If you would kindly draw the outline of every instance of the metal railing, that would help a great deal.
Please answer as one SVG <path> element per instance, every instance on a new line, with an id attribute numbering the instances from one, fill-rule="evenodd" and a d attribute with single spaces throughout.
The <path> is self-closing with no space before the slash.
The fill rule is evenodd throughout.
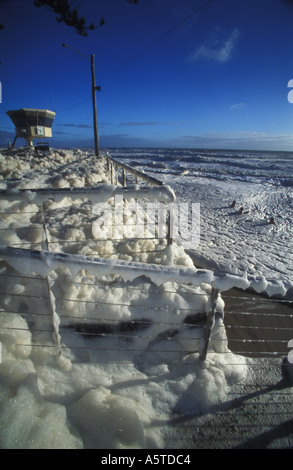
<path id="1" fill-rule="evenodd" d="M 168 245 L 172 243 L 172 225 L 174 221 L 172 213 L 175 195 L 169 186 L 143 186 L 129 185 L 125 187 L 105 184 L 101 184 L 96 187 L 49 189 L 13 190 L 0 190 L 0 197 L 10 203 L 16 202 L 27 205 L 21 216 L 19 207 L 12 206 L 0 213 L 1 222 L 0 233 L 2 244 L 40 249 L 44 247 L 44 237 L 42 231 L 45 231 L 46 247 L 54 251 L 54 245 L 58 249 L 62 247 L 70 251 L 82 244 L 86 246 L 92 243 L 96 246 L 98 251 L 103 252 L 103 247 L 107 240 L 113 242 L 113 251 L 108 255 L 119 254 L 116 247 L 127 241 L 134 241 L 153 240 L 153 251 L 165 249 L 164 239 Z M 156 212 L 154 220 L 147 220 L 144 214 L 138 222 L 138 214 L 124 216 L 124 205 L 132 199 L 135 203 L 135 207 L 125 208 L 129 212 L 145 205 L 150 197 L 152 201 L 162 204 L 164 211 Z M 96 226 L 100 227 L 103 222 L 103 216 L 106 209 L 110 215 L 110 230 L 104 231 L 93 230 Z M 58 208 L 58 203 L 67 197 L 72 201 L 71 205 L 64 205 Z M 78 229 L 77 238 L 67 232 L 72 229 Z M 56 203 L 52 210 L 48 200 L 54 200 Z M 118 201 L 120 205 L 120 210 L 114 205 Z M 76 218 L 76 223 L 72 224 L 72 217 Z"/>
<path id="2" fill-rule="evenodd" d="M 227 343 L 228 347 L 227 352 L 231 351 L 236 354 L 251 357 L 285 357 L 288 353 L 288 342 L 293 338 L 293 300 L 272 299 L 234 289 L 230 291 L 221 293 L 225 303 L 225 314 L 216 311 L 216 305 L 219 292 L 217 285 L 217 279 L 212 272 L 205 270 L 200 271 L 171 266 L 165 266 L 100 258 L 96 258 L 43 251 L 8 248 L 0 248 L 0 257 L 16 270 L 15 276 L 33 279 L 30 273 L 39 273 L 45 281 L 49 272 L 65 265 L 73 274 L 84 269 L 97 279 L 97 289 L 103 285 L 99 280 L 104 276 L 118 276 L 125 289 L 127 281 L 131 281 L 127 288 L 137 279 L 148 279 L 149 286 L 152 285 L 152 293 L 156 292 L 158 303 L 162 294 L 160 285 L 170 282 L 175 282 L 177 287 L 171 294 L 176 292 L 184 297 L 184 290 L 186 286 L 200 287 L 205 284 L 214 286 L 209 293 L 192 293 L 198 298 L 208 297 L 206 308 L 198 310 L 196 306 L 189 306 L 182 309 L 168 300 L 166 305 L 154 304 L 150 305 L 148 297 L 146 301 L 136 305 L 125 301 L 121 303 L 111 303 L 100 301 L 69 297 L 65 296 L 58 298 L 58 302 L 70 304 L 71 307 L 81 304 L 83 309 L 94 306 L 98 308 L 98 316 L 92 317 L 90 313 L 84 320 L 81 316 L 77 326 L 89 335 L 101 334 L 94 322 L 104 325 L 110 322 L 103 317 L 108 306 L 111 310 L 114 304 L 118 308 L 137 308 L 142 314 L 140 321 L 129 318 L 125 324 L 146 323 L 144 313 L 149 312 L 165 312 L 164 329 L 171 331 L 175 328 L 170 314 L 175 311 L 179 312 L 184 311 L 184 321 L 190 324 L 190 328 L 201 327 L 202 348 L 199 354 L 201 359 L 205 360 L 214 330 L 216 317 L 221 318 L 221 324 L 217 324 L 217 332 L 222 329 L 222 335 L 219 341 Z M 2 273 L 2 295 L 13 295 L 4 289 L 10 276 Z M 57 281 L 73 285 L 80 284 L 71 273 L 71 278 L 64 281 Z M 132 288 L 138 291 L 143 287 L 133 285 Z M 26 294 L 16 294 L 19 299 Z M 198 340 L 198 329 L 194 345 Z M 224 353 L 224 348 L 218 348 Z M 25 304 L 24 297 L 21 304 Z M 113 331 L 118 329 L 112 326 Z M 75 316 L 74 322 L 79 318 Z M 131 336 L 133 332 L 130 327 Z M 170 315 L 171 320 L 167 320 Z M 172 335 L 176 338 L 173 331 Z"/>
<path id="3" fill-rule="evenodd" d="M 136 183 L 140 182 L 144 182 L 151 185 L 158 186 L 164 186 L 164 183 L 157 179 L 145 173 L 144 171 L 136 169 L 124 163 L 120 162 L 106 154 L 103 158 L 106 158 L 107 164 L 107 169 L 111 177 L 111 184 L 122 184 L 122 186 L 127 186 L 127 180 L 131 175 L 131 184 L 134 180 Z"/>
<path id="4" fill-rule="evenodd" d="M 211 272 L 173 267 L 95 258 L 42 251 L 10 248 L 0 248 L 0 258 L 6 262 L 10 269 L 1 273 L 0 305 L 8 313 L 21 315 L 26 319 L 32 331 L 52 333 L 55 344 L 34 344 L 33 347 L 56 347 L 59 355 L 63 348 L 63 340 L 65 349 L 84 349 L 93 347 L 66 342 L 66 335 L 73 331 L 77 334 L 93 338 L 118 338 L 133 341 L 123 343 L 123 351 L 142 353 L 156 340 L 167 340 L 170 353 L 178 353 L 181 359 L 187 352 L 198 352 L 200 360 L 205 360 L 209 348 L 213 348 L 213 337 L 222 327 L 220 313 L 216 322 L 216 305 L 218 293 L 217 289 L 203 288 L 211 278 Z M 95 350 L 108 350 L 119 352 L 116 346 L 94 345 Z M 66 267 L 67 273 L 59 278 L 56 274 L 60 268 Z M 90 291 L 90 298 L 81 295 L 86 285 Z M 82 271 L 87 271 L 82 280 L 76 274 Z M 178 341 L 186 347 L 178 349 Z M 115 315 L 113 309 L 119 309 L 119 314 Z M 22 287 L 15 291 L 15 284 Z M 134 346 L 133 339 L 139 340 Z M 175 349 L 169 344 L 173 341 Z M 172 300 L 176 293 L 177 300 Z"/>

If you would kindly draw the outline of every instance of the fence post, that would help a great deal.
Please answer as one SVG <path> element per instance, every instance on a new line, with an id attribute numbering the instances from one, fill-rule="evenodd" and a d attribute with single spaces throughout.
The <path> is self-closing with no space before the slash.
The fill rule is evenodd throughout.
<path id="1" fill-rule="evenodd" d="M 216 306 L 216 302 L 219 292 L 219 290 L 212 287 L 211 296 L 211 309 L 208 314 L 204 332 L 204 343 L 202 348 L 199 352 L 199 359 L 205 362 L 206 358 L 209 344 L 211 333 L 214 323 Z"/>
<path id="2" fill-rule="evenodd" d="M 44 203 L 42 202 L 40 206 L 41 215 L 42 219 L 43 231 L 42 250 L 45 247 L 46 250 L 49 251 L 49 234 L 46 226 L 45 215 L 44 207 Z"/>
<path id="3" fill-rule="evenodd" d="M 114 184 L 114 165 L 112 161 L 110 165 L 111 179 L 111 184 Z"/>
<path id="4" fill-rule="evenodd" d="M 167 243 L 168 245 L 172 245 L 173 241 L 174 231 L 175 220 L 174 219 L 174 205 L 175 204 L 172 203 L 168 204 L 167 213 Z"/>
<path id="5" fill-rule="evenodd" d="M 59 317 L 56 310 L 56 304 L 55 297 L 52 292 L 51 288 L 54 283 L 54 281 L 50 279 L 49 275 L 47 275 L 46 278 L 47 287 L 49 296 L 49 300 L 52 318 L 52 323 L 54 332 L 53 335 L 53 339 L 55 344 L 56 352 L 57 357 L 58 357 L 62 354 L 61 341 L 61 337 L 59 333 L 60 318 Z"/>
<path id="6" fill-rule="evenodd" d="M 119 168 L 116 164 L 115 169 L 115 176 L 116 180 L 115 183 L 117 187 L 119 183 Z"/>

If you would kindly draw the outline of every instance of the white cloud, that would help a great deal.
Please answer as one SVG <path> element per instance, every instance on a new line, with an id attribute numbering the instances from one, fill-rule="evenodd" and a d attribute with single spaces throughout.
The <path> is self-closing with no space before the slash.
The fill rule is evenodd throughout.
<path id="1" fill-rule="evenodd" d="M 217 31 L 216 34 L 211 35 L 207 41 L 197 48 L 195 50 L 189 57 L 188 60 L 192 62 L 202 60 L 208 62 L 214 62 L 223 64 L 229 61 L 233 56 L 234 51 L 240 35 L 240 32 L 236 27 L 229 35 L 224 37 Z"/>
<path id="2" fill-rule="evenodd" d="M 230 106 L 231 111 L 232 110 L 236 110 L 235 111 L 243 109 L 247 107 L 248 105 L 246 103 L 242 102 L 238 103 L 237 103 Z"/>

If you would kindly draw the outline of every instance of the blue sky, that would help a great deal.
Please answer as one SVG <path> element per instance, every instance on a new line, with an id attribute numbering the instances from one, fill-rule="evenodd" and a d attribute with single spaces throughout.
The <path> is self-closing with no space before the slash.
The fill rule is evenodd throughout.
<path id="1" fill-rule="evenodd" d="M 138 4 L 131 4 L 124 0 L 78 0 L 79 12 L 89 21 L 98 23 L 101 17 L 105 17 L 105 25 L 90 32 L 87 37 L 79 36 L 74 29 L 56 21 L 56 15 L 45 8 L 36 8 L 31 0 L 0 0 L 0 22 L 5 26 L 0 32 L 0 79 L 2 87 L 2 102 L 0 106 L 1 145 L 6 144 L 14 138 L 14 127 L 5 111 L 24 107 L 52 109 L 57 114 L 52 128 L 53 137 L 50 141 L 51 146 L 72 147 L 93 146 L 93 120 L 91 94 L 90 55 L 95 54 L 96 83 L 101 86 L 101 92 L 97 92 L 100 147 L 159 147 L 293 150 L 293 104 L 288 101 L 288 83 L 293 77 L 293 0 L 167 0 L 140 0 Z M 66 43 L 81 52 L 85 57 L 71 49 L 62 47 L 62 43 Z M 23 145 L 24 141 L 20 138 L 17 145 Z"/>

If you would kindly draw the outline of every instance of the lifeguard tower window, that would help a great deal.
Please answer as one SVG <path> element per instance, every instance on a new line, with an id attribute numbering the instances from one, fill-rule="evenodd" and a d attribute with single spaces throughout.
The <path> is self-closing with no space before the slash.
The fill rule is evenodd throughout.
<path id="1" fill-rule="evenodd" d="M 36 123 L 38 128 L 40 126 L 45 127 L 49 127 L 49 129 L 52 125 L 52 118 L 51 118 L 44 116 L 38 116 L 36 115 L 32 116 L 22 113 L 18 115 L 15 113 L 13 117 L 13 121 L 15 126 L 18 127 L 23 127 L 24 123 L 24 121 L 27 127 L 36 126 Z"/>

